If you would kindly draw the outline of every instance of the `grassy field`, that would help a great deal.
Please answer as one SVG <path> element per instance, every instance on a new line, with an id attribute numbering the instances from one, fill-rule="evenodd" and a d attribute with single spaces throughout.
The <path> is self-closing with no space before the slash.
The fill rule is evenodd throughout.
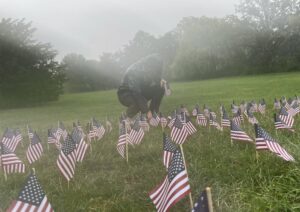
<path id="1" fill-rule="evenodd" d="M 5 183 L 2 170 L 0 174 L 0 211 L 4 211 L 17 196 L 29 172 L 30 167 L 25 156 L 25 152 L 29 142 L 26 132 L 26 125 L 30 124 L 43 140 L 45 153 L 40 160 L 34 164 L 37 176 L 53 207 L 57 211 L 156 211 L 147 194 L 165 177 L 166 173 L 162 163 L 162 134 L 160 129 L 153 128 L 146 135 L 141 145 L 129 149 L 129 165 L 124 161 L 116 151 L 116 145 L 118 137 L 117 121 L 120 114 L 124 109 L 118 102 L 115 91 L 106 91 L 80 94 L 67 94 L 62 96 L 58 102 L 53 102 L 40 107 L 4 110 L 0 111 L 0 133 L 7 127 L 22 129 L 24 147 L 18 145 L 17 154 L 26 164 L 27 170 L 25 175 L 12 174 Z M 184 147 L 193 197 L 194 201 L 205 186 L 212 186 L 212 191 L 214 208 L 219 211 L 300 211 L 300 189 L 299 185 L 300 169 L 299 163 L 289 163 L 268 152 L 260 153 L 258 162 L 255 158 L 255 145 L 240 143 L 235 143 L 231 147 L 228 129 L 221 133 L 212 129 L 209 133 L 207 129 L 198 127 L 198 132 L 187 140 Z M 300 117 L 296 117 L 295 121 L 297 132 L 293 135 L 286 132 L 279 132 L 276 136 L 273 121 L 273 103 L 274 97 L 300 95 L 300 73 L 268 75 L 179 83 L 171 84 L 173 92 L 172 96 L 164 98 L 161 108 L 162 112 L 167 114 L 183 103 L 191 110 L 196 103 L 206 104 L 218 113 L 219 103 L 223 103 L 230 114 L 230 105 L 233 99 L 237 102 L 255 100 L 265 98 L 267 105 L 267 113 L 265 117 L 258 114 L 256 116 L 260 123 L 299 162 L 300 143 L 299 138 Z M 69 190 L 65 180 L 61 175 L 56 165 L 58 152 L 52 145 L 48 151 L 46 145 L 48 128 L 56 126 L 58 120 L 63 121 L 67 128 L 71 130 L 73 121 L 79 120 L 85 125 L 93 115 L 103 122 L 107 116 L 113 123 L 114 130 L 100 141 L 92 143 L 92 152 L 89 151 L 82 163 L 77 165 L 74 179 L 70 183 Z M 171 211 L 189 211 L 189 200 L 185 198 L 175 205 Z M 254 138 L 254 128 L 246 122 L 245 131 Z"/>

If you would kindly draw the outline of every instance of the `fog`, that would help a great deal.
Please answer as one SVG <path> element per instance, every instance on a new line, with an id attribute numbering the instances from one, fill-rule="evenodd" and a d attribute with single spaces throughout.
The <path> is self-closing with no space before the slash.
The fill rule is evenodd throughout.
<path id="1" fill-rule="evenodd" d="M 36 39 L 42 42 L 50 42 L 59 52 L 58 58 L 60 59 L 68 53 L 75 52 L 81 54 L 90 59 L 98 59 L 99 55 L 104 52 L 114 52 L 120 49 L 131 39 L 138 30 L 142 30 L 154 35 L 159 36 L 173 29 L 176 25 L 183 17 L 192 16 L 201 17 L 199 16 L 222 17 L 234 13 L 234 5 L 238 3 L 238 0 L 189 0 L 181 1 L 167 0 L 163 1 L 155 0 L 88 0 L 84 1 L 52 0 L 28 0 L 24 1 L 20 0 L 0 0 L 0 18 L 24 18 L 28 21 L 32 21 L 34 27 L 38 29 L 35 34 Z"/>

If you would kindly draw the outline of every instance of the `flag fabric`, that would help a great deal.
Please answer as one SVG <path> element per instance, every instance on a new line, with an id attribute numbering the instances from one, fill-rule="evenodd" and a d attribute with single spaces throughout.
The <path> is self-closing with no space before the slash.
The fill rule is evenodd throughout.
<path id="1" fill-rule="evenodd" d="M 179 117 L 176 117 L 174 124 L 171 131 L 171 137 L 174 142 L 178 144 L 183 144 L 185 142 L 188 135 L 188 132 L 186 128 L 186 124 L 181 121 Z"/>
<path id="2" fill-rule="evenodd" d="M 300 111 L 299 104 L 295 101 L 294 101 L 290 108 L 287 112 L 289 113 L 289 115 L 293 117 L 293 116 L 297 115 Z"/>
<path id="3" fill-rule="evenodd" d="M 292 127 L 286 125 L 280 118 L 277 114 L 274 114 L 274 123 L 276 131 L 278 129 L 286 129 L 292 132 L 296 131 L 293 129 L 292 128 Z"/>
<path id="4" fill-rule="evenodd" d="M 12 212 L 23 211 L 27 211 L 46 212 L 50 212 L 54 211 L 51 205 L 48 200 L 46 195 L 36 177 L 35 174 L 31 173 L 28 178 L 25 185 L 20 192 L 16 201 L 15 199 L 7 210 L 8 211 Z"/>
<path id="5" fill-rule="evenodd" d="M 242 121 L 241 118 L 240 114 L 237 112 L 236 115 L 235 113 L 232 119 L 232 120 L 236 125 L 240 126 Z"/>
<path id="6" fill-rule="evenodd" d="M 275 97 L 274 102 L 274 109 L 278 110 L 282 108 L 281 107 L 280 101 L 278 101 Z"/>
<path id="7" fill-rule="evenodd" d="M 212 126 L 217 127 L 215 128 L 221 131 L 224 130 L 222 128 L 216 120 L 216 118 L 213 118 L 215 117 L 211 114 L 210 113 L 209 125 Z"/>
<path id="8" fill-rule="evenodd" d="M 266 104 L 264 99 L 262 99 L 259 104 L 258 106 L 258 110 L 261 114 L 265 114 L 266 110 Z"/>
<path id="9" fill-rule="evenodd" d="M 57 131 L 59 135 L 64 139 L 62 140 L 65 140 L 68 134 L 66 129 L 64 125 L 60 120 L 58 123 L 58 127 Z"/>
<path id="10" fill-rule="evenodd" d="M 48 144 L 55 144 L 56 148 L 60 150 L 61 148 L 60 138 L 59 140 L 55 135 L 57 131 L 58 130 L 51 128 L 53 129 L 48 129 Z"/>
<path id="11" fill-rule="evenodd" d="M 149 121 L 149 124 L 152 126 L 157 127 L 158 126 L 160 122 L 160 118 L 159 117 L 156 113 L 157 112 L 153 112 L 152 117 Z"/>
<path id="12" fill-rule="evenodd" d="M 162 114 L 161 112 L 160 114 L 160 123 L 162 128 L 165 128 L 167 126 L 168 122 L 167 118 L 165 118 Z"/>
<path id="13" fill-rule="evenodd" d="M 258 124 L 258 121 L 251 111 L 247 110 L 247 116 L 249 123 L 253 124 L 251 125 Z"/>
<path id="14" fill-rule="evenodd" d="M 132 128 L 129 134 L 129 138 L 131 139 L 128 140 L 130 144 L 140 144 L 144 136 L 144 132 L 142 128 L 139 125 L 139 119 L 136 119 Z"/>
<path id="15" fill-rule="evenodd" d="M 241 114 L 243 114 L 244 113 L 246 109 L 246 105 L 244 101 L 240 104 L 239 110 L 240 109 Z"/>
<path id="16" fill-rule="evenodd" d="M 175 143 L 172 142 L 170 137 L 168 137 L 164 132 L 163 134 L 163 163 L 166 168 L 169 168 L 170 162 L 172 159 L 173 155 L 177 148 L 175 144 Z"/>
<path id="17" fill-rule="evenodd" d="M 149 195 L 156 208 L 158 212 L 163 212 L 168 211 L 171 207 L 190 193 L 190 187 L 187 173 L 184 164 L 181 153 L 178 149 L 174 152 L 170 166 L 168 169 L 168 173 L 162 183 L 153 190 L 151 191 Z"/>
<path id="18" fill-rule="evenodd" d="M 8 128 L 7 127 L 6 131 L 5 131 L 1 142 L 9 149 L 13 152 L 14 152 L 20 140 L 19 138 L 17 141 L 16 136 L 13 130 Z"/>
<path id="19" fill-rule="evenodd" d="M 231 126 L 231 132 L 230 130 L 231 139 L 234 140 L 248 141 L 252 142 L 253 141 L 239 126 L 235 124 L 236 123 L 232 121 L 230 122 Z"/>
<path id="20" fill-rule="evenodd" d="M 282 158 L 287 161 L 295 161 L 295 159 L 283 148 L 262 128 L 256 124 L 255 126 L 256 136 L 256 145 L 259 141 L 259 145 L 261 142 L 261 145 L 257 146 L 256 147 L 257 150 L 265 150 L 267 149 L 274 153 L 278 156 Z"/>
<path id="21" fill-rule="evenodd" d="M 99 122 L 94 118 L 92 118 L 92 128 L 94 132 L 95 138 L 96 136 L 98 140 L 102 139 L 102 137 L 103 137 L 105 133 L 105 129 L 101 123 Z"/>
<path id="22" fill-rule="evenodd" d="M 188 109 L 183 105 L 181 105 L 179 112 L 182 113 L 184 113 L 188 116 L 190 116 Z"/>
<path id="23" fill-rule="evenodd" d="M 203 112 L 205 117 L 209 118 L 210 114 L 210 111 L 208 107 L 204 104 L 204 108 Z"/>
<path id="24" fill-rule="evenodd" d="M 212 201 L 210 192 L 210 188 L 208 186 L 206 189 L 202 191 L 197 201 L 194 205 L 194 209 L 193 207 L 192 212 L 213 212 L 212 209 Z"/>
<path id="25" fill-rule="evenodd" d="M 189 134 L 190 135 L 191 135 L 197 132 L 197 130 L 191 121 L 189 117 L 190 116 L 186 116 L 185 123 L 186 121 L 186 128 Z"/>
<path id="26" fill-rule="evenodd" d="M 233 103 L 231 105 L 231 112 L 234 114 L 236 114 L 239 108 L 238 106 Z"/>
<path id="27" fill-rule="evenodd" d="M 294 123 L 294 118 L 288 114 L 288 113 L 285 107 L 282 107 L 279 114 L 279 117 L 287 126 L 292 127 Z"/>
<path id="28" fill-rule="evenodd" d="M 1 152 L 0 159 L 1 165 L 3 169 L 4 173 L 8 174 L 13 173 L 25 173 L 25 166 L 23 162 L 17 157 L 15 153 L 11 150 L 3 143 L 1 143 Z"/>
<path id="29" fill-rule="evenodd" d="M 140 120 L 139 123 L 140 127 L 145 131 L 143 132 L 148 132 L 149 130 L 149 124 L 147 122 L 146 115 L 145 114 L 141 114 L 140 116 Z"/>
<path id="30" fill-rule="evenodd" d="M 29 125 L 27 128 L 28 132 L 28 136 L 30 140 L 31 138 L 32 140 L 34 133 L 31 127 Z"/>
<path id="31" fill-rule="evenodd" d="M 253 99 L 251 103 L 252 104 L 253 110 L 253 112 L 258 112 L 258 105 L 257 104 Z"/>
<path id="32" fill-rule="evenodd" d="M 84 136 L 83 132 L 81 132 L 78 128 L 74 128 L 71 135 L 72 138 L 75 143 L 76 149 L 76 161 L 78 162 L 82 162 L 84 158 L 86 151 L 88 147 L 88 145 L 84 140 Z"/>
<path id="33" fill-rule="evenodd" d="M 207 119 L 204 115 L 204 114 L 199 111 L 196 118 L 196 123 L 201 126 L 206 126 L 207 124 Z"/>
<path id="34" fill-rule="evenodd" d="M 230 127 L 230 121 L 227 113 L 224 107 L 223 107 L 222 111 L 223 110 L 221 121 L 221 126 L 224 127 Z"/>
<path id="35" fill-rule="evenodd" d="M 199 111 L 199 106 L 198 103 L 192 111 L 192 116 L 196 117 Z"/>
<path id="36" fill-rule="evenodd" d="M 74 177 L 76 161 L 76 147 L 75 143 L 70 135 L 67 135 L 66 139 L 65 140 L 62 144 L 61 150 L 57 160 L 57 165 L 59 169 L 68 182 L 69 181 Z"/>
<path id="37" fill-rule="evenodd" d="M 129 138 L 130 140 L 130 138 L 126 130 L 126 125 L 125 121 L 122 121 L 119 126 L 119 137 L 117 145 L 117 150 L 120 155 L 124 158 L 125 158 L 126 150 L 126 142 L 130 143 Z"/>
<path id="38" fill-rule="evenodd" d="M 27 158 L 30 164 L 31 164 L 40 158 L 43 152 L 43 148 L 41 144 L 41 141 L 38 135 L 34 132 L 29 146 L 26 153 Z"/>

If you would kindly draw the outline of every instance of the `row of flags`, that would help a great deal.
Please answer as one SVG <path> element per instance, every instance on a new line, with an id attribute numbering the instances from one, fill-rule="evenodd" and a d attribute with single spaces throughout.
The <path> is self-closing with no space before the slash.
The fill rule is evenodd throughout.
<path id="1" fill-rule="evenodd" d="M 103 125 L 102 126 L 94 117 L 91 122 L 87 127 L 87 136 L 84 132 L 79 122 L 73 124 L 73 129 L 71 133 L 68 133 L 62 122 L 58 121 L 58 127 L 55 129 L 48 129 L 48 139 L 47 146 L 54 143 L 59 152 L 57 160 L 57 165 L 60 171 L 67 181 L 70 181 L 74 175 L 76 162 L 82 162 L 87 150 L 93 139 L 98 140 L 102 138 L 106 131 Z M 25 173 L 25 165 L 15 152 L 17 145 L 21 142 L 23 138 L 19 130 L 14 130 L 7 128 L 4 133 L 0 143 L 0 165 L 4 172 L 5 179 L 7 179 L 7 174 L 16 173 Z M 30 126 L 27 126 L 28 135 L 30 142 L 26 152 L 26 157 L 30 165 L 41 158 L 44 151 L 41 139 L 36 132 L 32 130 Z M 106 128 L 109 133 L 112 129 L 112 125 L 107 123 Z M 88 142 L 85 141 L 87 137 Z"/>

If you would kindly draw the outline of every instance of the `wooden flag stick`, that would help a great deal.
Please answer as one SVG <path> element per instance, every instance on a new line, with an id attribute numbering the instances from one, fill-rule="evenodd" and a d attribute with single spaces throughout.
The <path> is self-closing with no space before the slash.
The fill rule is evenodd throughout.
<path id="1" fill-rule="evenodd" d="M 27 132 L 29 140 L 29 144 L 31 141 L 29 134 L 29 127 L 27 123 Z"/>
<path id="2" fill-rule="evenodd" d="M 180 144 L 180 148 L 183 159 L 184 164 L 186 171 L 188 179 L 189 178 L 188 175 L 188 173 L 186 163 L 184 154 L 182 144 Z M 192 196 L 191 190 L 189 193 L 189 197 L 191 210 L 192 210 L 194 206 Z"/>
<path id="3" fill-rule="evenodd" d="M 208 202 L 208 210 L 209 212 L 213 212 L 213 206 L 212 202 L 211 189 L 210 187 L 207 187 L 206 190 Z"/>
<path id="4" fill-rule="evenodd" d="M 35 176 L 35 168 L 32 168 L 32 172 Z"/>

